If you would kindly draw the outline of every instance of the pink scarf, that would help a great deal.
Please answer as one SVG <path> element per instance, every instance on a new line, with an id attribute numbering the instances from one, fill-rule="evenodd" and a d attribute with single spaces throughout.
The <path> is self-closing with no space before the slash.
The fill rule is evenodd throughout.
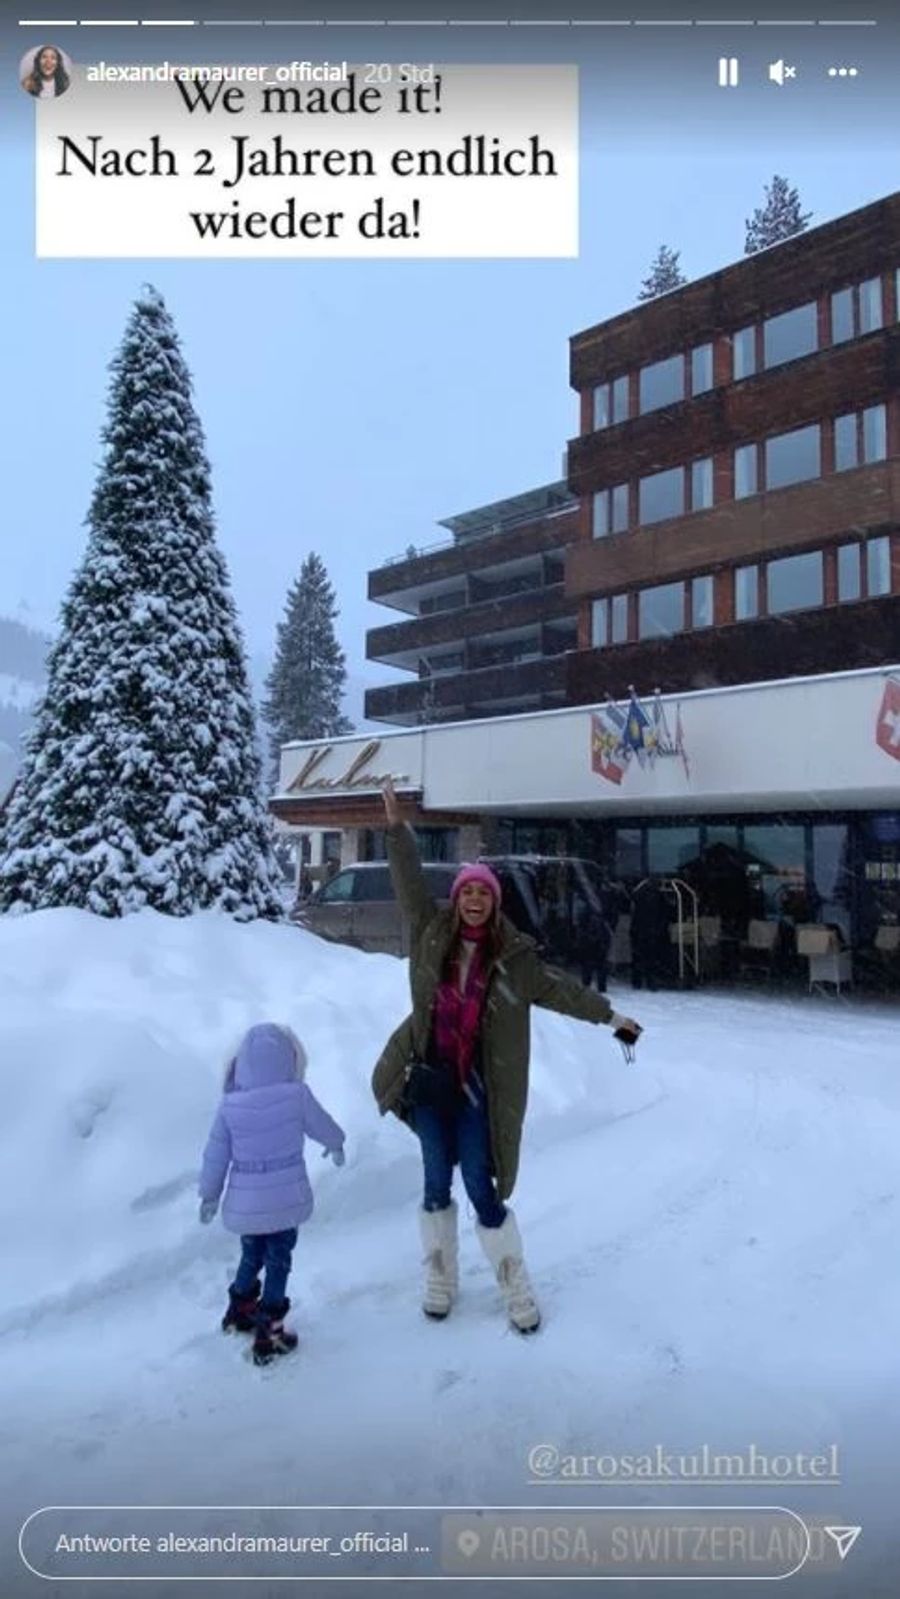
<path id="1" fill-rule="evenodd" d="M 460 993 L 460 962 L 458 957 L 452 962 L 448 977 L 439 984 L 435 996 L 433 1019 L 433 1035 L 438 1059 L 455 1068 L 461 1085 L 465 1083 L 474 1056 L 480 1028 L 487 980 L 485 946 L 488 930 L 486 926 L 475 928 L 462 928 L 461 937 L 473 947 L 464 987 Z"/>

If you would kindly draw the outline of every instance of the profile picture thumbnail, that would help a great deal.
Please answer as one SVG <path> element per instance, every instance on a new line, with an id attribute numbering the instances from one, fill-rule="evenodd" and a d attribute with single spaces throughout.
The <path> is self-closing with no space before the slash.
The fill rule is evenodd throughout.
<path id="1" fill-rule="evenodd" d="M 51 44 L 45 44 L 25 54 L 20 64 L 20 83 L 25 92 L 36 98 L 55 98 L 65 93 L 71 83 L 71 61 L 63 51 Z"/>

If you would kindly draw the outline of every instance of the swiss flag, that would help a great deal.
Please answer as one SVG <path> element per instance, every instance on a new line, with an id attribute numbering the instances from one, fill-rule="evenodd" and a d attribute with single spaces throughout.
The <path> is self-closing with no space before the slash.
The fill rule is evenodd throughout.
<path id="1" fill-rule="evenodd" d="M 876 730 L 876 741 L 883 751 L 897 760 L 900 760 L 900 679 L 890 677 L 887 682 L 878 715 Z"/>

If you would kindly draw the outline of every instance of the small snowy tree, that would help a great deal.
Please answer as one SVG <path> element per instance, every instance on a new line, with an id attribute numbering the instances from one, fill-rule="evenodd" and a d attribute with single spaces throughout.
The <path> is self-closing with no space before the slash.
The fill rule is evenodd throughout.
<path id="1" fill-rule="evenodd" d="M 755 209 L 753 215 L 745 224 L 745 255 L 750 255 L 806 230 L 812 213 L 802 213 L 798 190 L 790 187 L 785 178 L 775 175 L 771 184 L 765 186 L 766 201 L 764 206 Z"/>
<path id="2" fill-rule="evenodd" d="M 334 591 L 319 555 L 310 553 L 288 594 L 283 621 L 278 624 L 276 657 L 266 685 L 268 695 L 262 711 L 271 733 L 270 747 L 273 764 L 273 781 L 277 784 L 281 745 L 292 740 L 324 740 L 354 731 L 340 707 L 346 680 L 345 658 L 334 633 L 337 608 Z"/>
<path id="3" fill-rule="evenodd" d="M 214 542 L 209 473 L 201 425 L 192 404 L 190 378 L 171 319 L 159 294 L 148 287 L 135 303 L 118 355 L 113 360 L 104 456 L 87 521 L 90 530 L 84 559 L 63 605 L 61 630 L 48 659 L 48 682 L 14 795 L 0 823 L 0 909 L 34 909 L 72 904 L 111 917 L 148 906 L 177 915 L 214 907 L 244 919 L 281 914 L 273 874 L 265 809 L 258 795 L 259 766 L 243 647 L 223 559 Z"/>
<path id="4" fill-rule="evenodd" d="M 653 262 L 648 276 L 643 282 L 637 298 L 641 301 L 646 301 L 667 293 L 684 285 L 687 281 L 679 266 L 680 252 L 661 245 Z"/>

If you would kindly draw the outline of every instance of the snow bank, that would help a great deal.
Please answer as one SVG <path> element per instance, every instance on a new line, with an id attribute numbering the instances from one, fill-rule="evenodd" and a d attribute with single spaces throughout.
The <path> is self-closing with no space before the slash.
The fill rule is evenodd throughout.
<path id="1" fill-rule="evenodd" d="M 28 1303 L 95 1287 L 105 1279 L 146 1268 L 148 1257 L 199 1249 L 195 1195 L 198 1162 L 215 1106 L 228 1052 L 251 1023 L 267 1019 L 287 1022 L 304 1039 L 310 1059 L 309 1082 L 349 1134 L 350 1184 L 310 1160 L 311 1175 L 347 1206 L 349 1185 L 362 1208 L 364 1195 L 377 1192 L 383 1171 L 401 1162 L 415 1181 L 413 1140 L 394 1118 L 379 1118 L 368 1082 L 381 1045 L 408 1008 L 406 963 L 335 946 L 292 926 L 241 924 L 213 912 L 178 920 L 150 911 L 113 921 L 70 909 L 0 919 L 0 1057 L 3 1061 L 4 1115 L 0 1129 L 0 1228 L 8 1241 L 5 1315 Z M 616 1117 L 647 1104 L 656 1091 L 651 1080 L 620 1071 L 620 1054 L 607 1033 L 543 1013 L 536 1016 L 532 1105 L 538 1142 L 556 1126 Z"/>

